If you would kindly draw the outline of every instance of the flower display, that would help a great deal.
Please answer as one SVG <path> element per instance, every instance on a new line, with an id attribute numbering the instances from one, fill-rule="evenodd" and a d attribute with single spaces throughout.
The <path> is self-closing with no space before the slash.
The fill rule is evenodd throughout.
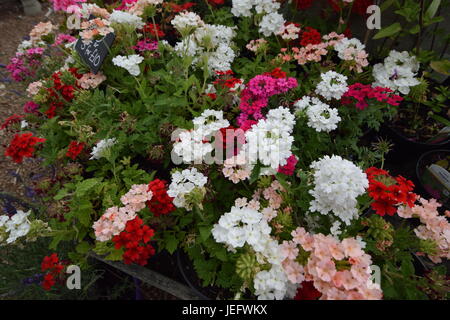
<path id="1" fill-rule="evenodd" d="M 376 14 L 365 11 L 374 1 L 356 0 L 335 1 L 217 0 L 199 1 L 126 0 L 96 4 L 88 0 L 50 0 L 53 10 L 22 39 L 5 69 L 9 74 L 0 87 L 0 95 L 15 104 L 9 94 L 24 95 L 20 111 L 12 111 L 1 120 L 1 134 L 11 142 L 4 145 L 5 159 L 23 165 L 5 171 L 14 177 L 4 187 L 17 186 L 17 199 L 4 190 L 0 220 L 0 244 L 6 254 L 0 278 L 11 269 L 25 276 L 23 293 L 51 291 L 45 297 L 72 297 L 64 287 L 65 269 L 70 273 L 69 262 L 83 270 L 82 279 L 94 289 L 103 264 L 91 268 L 91 257 L 99 257 L 115 268 L 134 273 L 137 299 L 143 287 L 138 287 L 138 273 L 169 271 L 181 260 L 187 281 L 210 299 L 225 300 L 351 300 L 448 299 L 448 282 L 443 265 L 449 258 L 448 199 L 436 190 L 444 184 L 449 160 L 443 147 L 446 139 L 448 89 L 445 81 L 447 58 L 436 49 L 443 9 L 439 0 L 424 6 L 408 0 L 402 6 L 393 0 L 383 9 L 399 18 L 376 31 L 359 32 L 361 24 L 377 24 Z M 33 248 L 45 248 L 39 255 L 42 273 L 36 275 L 36 258 L 17 262 Z M 113 292 L 108 277 L 101 281 L 101 292 Z M 83 297 L 91 298 L 98 290 L 83 290 Z M 428 156 L 415 163 L 424 149 L 432 150 Z M 410 34 L 415 34 L 414 45 L 404 43 Z M 431 36 L 425 49 L 422 40 Z M 49 241 L 35 241 L 46 236 Z"/>

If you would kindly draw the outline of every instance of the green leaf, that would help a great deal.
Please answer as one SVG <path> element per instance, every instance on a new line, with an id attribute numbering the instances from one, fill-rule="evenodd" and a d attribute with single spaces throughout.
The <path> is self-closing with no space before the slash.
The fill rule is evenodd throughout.
<path id="1" fill-rule="evenodd" d="M 401 31 L 402 29 L 401 24 L 397 22 L 393 24 L 380 30 L 377 34 L 374 35 L 373 39 L 379 39 L 392 36 Z"/>
<path id="2" fill-rule="evenodd" d="M 415 271 L 415 269 L 412 263 L 412 257 L 410 256 L 403 258 L 401 265 L 401 271 L 402 275 L 406 277 L 409 276 L 413 275 Z"/>
<path id="3" fill-rule="evenodd" d="M 395 1 L 396 0 L 386 0 L 388 1 L 384 1 L 381 5 L 380 8 L 381 12 L 382 12 L 389 8 Z"/>
<path id="4" fill-rule="evenodd" d="M 122 261 L 123 259 L 123 248 L 118 250 L 118 249 L 113 248 L 111 252 L 108 256 L 105 257 L 106 260 L 115 261 Z"/>
<path id="5" fill-rule="evenodd" d="M 101 181 L 101 178 L 90 178 L 92 179 L 87 179 L 78 184 L 75 192 L 76 196 L 81 197 L 83 196 L 94 187 Z"/>
<path id="6" fill-rule="evenodd" d="M 425 15 L 429 18 L 433 18 L 435 15 L 440 5 L 441 1 L 442 0 L 433 0 L 433 1 L 428 8 L 425 13 Z"/>
<path id="7" fill-rule="evenodd" d="M 90 245 L 86 242 L 82 242 L 78 244 L 76 248 L 76 251 L 81 254 L 86 254 L 90 249 Z"/>
<path id="8" fill-rule="evenodd" d="M 209 226 L 200 226 L 199 229 L 200 237 L 204 242 L 210 236 L 211 232 L 211 227 Z"/>
<path id="9" fill-rule="evenodd" d="M 165 247 L 171 255 L 175 250 L 176 250 L 179 242 L 177 238 L 172 234 L 167 234 L 165 238 L 164 237 L 165 243 Z"/>
<path id="10" fill-rule="evenodd" d="M 261 164 L 258 162 L 253 169 L 251 174 L 250 177 L 250 184 L 252 184 L 257 180 L 258 180 L 260 174 L 261 168 Z"/>
<path id="11" fill-rule="evenodd" d="M 60 200 L 67 196 L 68 192 L 69 191 L 65 188 L 61 189 L 60 189 L 56 195 L 55 195 L 53 199 L 56 200 Z"/>
<path id="12" fill-rule="evenodd" d="M 436 114 L 432 114 L 431 117 L 435 120 L 439 122 L 440 122 L 446 126 L 450 126 L 450 121 L 441 116 Z"/>
<path id="13" fill-rule="evenodd" d="M 450 60 L 445 59 L 443 60 L 435 61 L 431 61 L 430 63 L 430 67 L 435 71 L 442 74 L 446 75 L 450 75 Z"/>

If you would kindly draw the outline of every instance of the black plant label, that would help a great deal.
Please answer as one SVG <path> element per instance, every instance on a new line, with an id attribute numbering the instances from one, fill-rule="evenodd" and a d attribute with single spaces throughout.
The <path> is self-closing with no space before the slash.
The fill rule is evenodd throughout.
<path id="1" fill-rule="evenodd" d="M 108 54 L 113 42 L 115 38 L 115 34 L 113 32 L 106 34 L 106 36 L 99 40 L 92 40 L 88 43 L 84 43 L 81 38 L 77 41 L 75 45 L 75 49 L 82 59 L 89 67 L 91 71 L 95 74 L 99 71 L 105 59 Z"/>

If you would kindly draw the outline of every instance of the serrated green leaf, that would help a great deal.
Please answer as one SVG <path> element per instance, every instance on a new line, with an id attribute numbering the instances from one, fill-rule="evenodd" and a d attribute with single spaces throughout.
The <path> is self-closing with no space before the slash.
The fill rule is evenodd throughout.
<path id="1" fill-rule="evenodd" d="M 99 183 L 101 182 L 101 178 L 89 178 L 91 179 L 87 179 L 78 184 L 76 189 L 75 193 L 77 197 L 81 197 L 85 195 L 85 194 L 93 188 Z"/>
<path id="2" fill-rule="evenodd" d="M 168 233 L 164 239 L 165 241 L 165 247 L 170 254 L 172 254 L 177 248 L 179 241 L 174 235 L 169 234 Z"/>

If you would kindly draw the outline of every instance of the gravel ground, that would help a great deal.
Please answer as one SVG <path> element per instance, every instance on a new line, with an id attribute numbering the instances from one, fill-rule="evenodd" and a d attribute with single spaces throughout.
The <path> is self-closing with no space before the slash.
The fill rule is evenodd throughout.
<path id="1" fill-rule="evenodd" d="M 44 4 L 42 13 L 36 16 L 25 16 L 22 9 L 19 1 L 7 0 L 4 3 L 0 1 L 0 28 L 1 32 L 0 43 L 0 81 L 0 122 L 15 113 L 22 114 L 22 106 L 28 100 L 24 94 L 26 88 L 24 84 L 13 82 L 8 76 L 8 72 L 3 66 L 9 63 L 10 58 L 14 56 L 17 47 L 29 33 L 33 26 L 41 21 L 45 21 L 45 16 L 48 6 Z M 3 129 L 0 133 L 0 193 L 7 193 L 24 198 L 24 192 L 23 183 L 29 184 L 29 177 L 39 171 L 36 160 L 26 161 L 20 165 L 13 162 L 4 156 L 5 145 L 8 145 L 15 133 L 5 132 Z M 24 179 L 22 184 L 20 180 L 21 176 Z"/>

